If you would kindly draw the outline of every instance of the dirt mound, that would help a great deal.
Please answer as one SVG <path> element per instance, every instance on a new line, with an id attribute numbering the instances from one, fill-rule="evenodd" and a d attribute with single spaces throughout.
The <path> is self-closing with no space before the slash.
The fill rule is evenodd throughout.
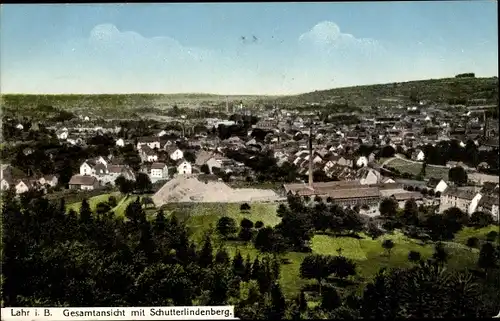
<path id="1" fill-rule="evenodd" d="M 160 206 L 167 203 L 190 202 L 214 203 L 218 202 L 225 203 L 250 202 L 269 202 L 281 200 L 280 198 L 273 190 L 255 189 L 234 189 L 222 182 L 201 182 L 196 177 L 179 175 L 175 178 L 167 182 L 152 198 L 156 206 Z"/>

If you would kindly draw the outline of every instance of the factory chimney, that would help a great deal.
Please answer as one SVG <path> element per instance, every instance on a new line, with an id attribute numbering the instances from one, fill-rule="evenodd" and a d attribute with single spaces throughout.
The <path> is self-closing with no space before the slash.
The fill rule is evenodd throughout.
<path id="1" fill-rule="evenodd" d="M 313 186 L 313 159 L 312 136 L 313 134 L 312 129 L 313 125 L 311 121 L 309 133 L 309 187 L 312 191 L 314 189 Z"/>
<path id="2" fill-rule="evenodd" d="M 487 138 L 487 120 L 488 122 L 486 111 L 483 111 L 483 123 L 484 121 L 483 128 L 483 134 L 484 138 Z"/>

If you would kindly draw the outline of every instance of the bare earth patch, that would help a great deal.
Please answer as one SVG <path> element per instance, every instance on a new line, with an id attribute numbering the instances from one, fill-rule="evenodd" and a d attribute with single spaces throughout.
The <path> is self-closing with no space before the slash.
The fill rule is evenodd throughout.
<path id="1" fill-rule="evenodd" d="M 272 190 L 264 189 L 257 189 L 247 188 L 235 189 L 222 182 L 214 182 L 210 181 L 204 182 L 198 180 L 195 176 L 179 175 L 166 183 L 158 192 L 154 194 L 153 199 L 156 206 L 159 207 L 167 203 L 182 203 L 186 202 L 207 203 L 227 203 L 250 202 L 276 202 L 284 199 Z"/>

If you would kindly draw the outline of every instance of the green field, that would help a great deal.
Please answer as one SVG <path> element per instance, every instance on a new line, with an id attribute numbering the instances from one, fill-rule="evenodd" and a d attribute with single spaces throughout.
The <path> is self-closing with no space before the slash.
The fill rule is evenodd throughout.
<path id="1" fill-rule="evenodd" d="M 102 202 L 107 202 L 110 196 L 114 196 L 117 200 L 117 202 L 120 202 L 123 198 L 124 197 L 121 193 L 117 192 L 113 192 L 113 193 L 102 194 L 97 196 L 92 197 L 88 199 L 89 204 L 92 211 L 96 209 L 97 204 L 101 203 Z M 68 205 L 67 204 L 67 209 L 68 211 L 72 209 L 78 213 L 80 209 L 81 205 L 81 202 L 76 202 Z"/>
<path id="2" fill-rule="evenodd" d="M 110 195 L 111 196 L 115 196 L 117 200 L 117 205 L 111 211 L 115 213 L 116 217 L 124 217 L 127 206 L 134 201 L 135 201 L 137 197 L 143 198 L 143 195 L 124 195 L 118 192 L 112 192 L 114 193 L 104 194 L 100 195 L 89 198 L 88 201 L 90 206 L 93 211 L 95 210 L 97 205 L 101 202 L 107 202 Z M 78 213 L 81 206 L 81 202 L 76 202 L 71 204 L 67 205 L 67 210 L 73 209 Z M 157 210 L 147 209 L 145 214 L 150 215 L 156 213 Z"/>
<path id="3" fill-rule="evenodd" d="M 480 239 L 481 240 L 485 240 L 486 238 L 486 234 L 487 234 L 492 231 L 500 232 L 499 227 L 494 225 L 490 225 L 490 226 L 482 228 L 466 227 L 456 234 L 455 237 L 454 242 L 462 244 L 466 244 L 468 238 L 472 237 L 476 237 Z"/>
<path id="4" fill-rule="evenodd" d="M 312 238 L 311 246 L 314 253 L 322 254 L 337 255 L 337 249 L 342 247 L 342 255 L 352 259 L 358 264 L 358 276 L 354 279 L 360 284 L 357 288 L 361 290 L 366 282 L 373 278 L 381 267 L 408 267 L 412 265 L 408 260 L 408 252 L 412 250 L 420 252 L 423 258 L 431 257 L 434 248 L 433 244 L 421 245 L 419 241 L 408 238 L 398 231 L 374 240 L 362 234 L 360 239 L 349 237 L 333 237 L 328 235 L 318 234 Z M 276 216 L 276 204 L 252 203 L 250 213 L 241 213 L 239 208 L 240 204 L 190 204 L 171 204 L 165 207 L 166 212 L 173 212 L 186 223 L 192 233 L 192 239 L 199 243 L 204 235 L 205 231 L 215 227 L 218 219 L 223 216 L 228 216 L 234 218 L 238 225 L 242 218 L 247 218 L 255 222 L 261 220 L 268 226 L 274 226 L 280 222 L 280 218 Z M 489 231 L 497 227 L 489 227 L 482 229 L 471 229 L 467 228 L 457 234 L 456 242 L 448 242 L 444 243 L 451 256 L 449 262 L 450 267 L 459 268 L 475 265 L 478 255 L 478 249 L 469 249 L 465 244 L 467 238 L 471 236 L 483 237 Z M 281 275 L 281 284 L 286 295 L 290 297 L 298 294 L 303 286 L 314 283 L 315 281 L 302 279 L 299 272 L 300 264 L 307 253 L 290 252 L 282 255 L 288 262 L 282 266 Z M 223 241 L 214 236 L 214 249 L 223 246 L 233 256 L 238 250 L 245 258 L 248 254 L 252 260 L 256 257 L 265 255 L 256 250 L 251 243 L 236 241 Z M 389 238 L 393 240 L 395 245 L 389 257 L 382 247 L 382 241 Z"/>
<path id="5" fill-rule="evenodd" d="M 310 242 L 313 253 L 331 255 L 338 255 L 337 249 L 342 248 L 342 254 L 356 262 L 358 274 L 353 280 L 356 284 L 356 289 L 361 290 L 366 282 L 370 281 L 382 267 L 408 267 L 412 265 L 408 260 L 408 252 L 412 250 L 420 252 L 423 258 L 429 258 L 433 252 L 433 244 L 422 245 L 419 241 L 411 239 L 396 231 L 392 234 L 386 234 L 378 239 L 374 240 L 361 233 L 360 238 L 346 237 L 335 237 L 323 234 L 315 234 Z M 267 203 L 250 203 L 251 209 L 247 212 L 240 212 L 240 204 L 232 203 L 183 203 L 181 204 L 169 204 L 163 207 L 164 213 L 169 214 L 174 213 L 180 220 L 185 222 L 190 230 L 192 240 L 200 244 L 205 232 L 215 227 L 219 218 L 225 216 L 235 219 L 238 225 L 244 217 L 254 222 L 261 221 L 267 226 L 274 226 L 282 220 L 276 215 L 277 204 Z M 499 229 L 495 225 L 481 229 L 465 228 L 457 234 L 453 242 L 444 242 L 445 246 L 450 254 L 449 267 L 459 269 L 476 264 L 479 250 L 468 248 L 465 244 L 468 238 L 474 236 L 483 239 L 489 231 Z M 281 282 L 285 295 L 290 298 L 298 294 L 305 285 L 315 284 L 315 281 L 300 278 L 300 265 L 307 253 L 290 252 L 283 255 L 287 262 L 281 266 Z M 214 250 L 223 246 L 232 257 L 239 250 L 245 259 L 248 254 L 252 259 L 266 255 L 254 248 L 251 242 L 246 243 L 241 241 L 223 241 L 214 234 L 213 241 Z M 123 217 L 126 208 L 137 196 L 120 197 L 115 195 L 120 202 L 113 210 L 117 216 Z M 392 239 L 395 245 L 389 258 L 381 243 L 386 239 Z M 107 200 L 109 193 L 89 199 L 91 206 L 95 207 L 98 202 Z M 146 210 L 148 215 L 152 218 L 157 209 Z M 80 204 L 76 203 L 68 206 L 74 208 L 79 208 Z"/>
<path id="6" fill-rule="evenodd" d="M 187 203 L 183 204 L 170 204 L 164 207 L 166 211 L 175 213 L 179 219 L 184 220 L 189 227 L 193 230 L 193 239 L 199 242 L 202 238 L 205 230 L 215 226 L 220 217 L 227 216 L 235 219 L 238 225 L 243 218 L 247 218 L 253 222 L 262 221 L 265 226 L 274 226 L 279 223 L 281 219 L 276 214 L 277 205 L 270 203 L 250 203 L 251 209 L 247 212 L 240 212 L 240 203 Z"/>
<path id="7" fill-rule="evenodd" d="M 406 172 L 413 175 L 417 175 L 421 172 L 422 164 L 420 163 L 414 163 L 397 158 L 395 158 L 386 164 L 386 167 L 392 167 L 398 170 L 402 173 Z M 448 174 L 449 168 L 436 167 L 431 165 L 427 165 L 426 170 L 426 178 L 430 178 L 433 177 L 439 179 L 448 179 Z"/>

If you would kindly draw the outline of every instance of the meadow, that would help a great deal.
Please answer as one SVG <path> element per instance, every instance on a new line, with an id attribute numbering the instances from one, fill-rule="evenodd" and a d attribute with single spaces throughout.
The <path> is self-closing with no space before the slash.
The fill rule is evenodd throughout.
<path id="1" fill-rule="evenodd" d="M 409 262 L 408 257 L 409 250 L 418 251 L 424 259 L 431 257 L 435 245 L 431 243 L 423 244 L 417 240 L 406 237 L 397 230 L 391 234 L 386 234 L 374 240 L 361 232 L 358 238 L 344 236 L 338 237 L 320 233 L 315 234 L 311 240 L 312 253 L 328 255 L 336 255 L 340 253 L 356 262 L 358 275 L 353 279 L 355 290 L 361 291 L 366 283 L 370 281 L 381 268 L 411 267 L 413 263 Z M 219 218 L 226 216 L 233 218 L 239 226 L 242 219 L 247 218 L 253 222 L 262 221 L 265 226 L 273 227 L 280 223 L 281 219 L 276 212 L 278 204 L 274 203 L 250 203 L 250 210 L 241 212 L 239 203 L 172 203 L 161 207 L 167 215 L 175 214 L 177 218 L 188 226 L 191 239 L 201 245 L 204 236 L 207 231 L 214 231 Z M 499 229 L 496 225 L 483 228 L 466 227 L 457 233 L 453 241 L 443 243 L 450 255 L 449 267 L 458 269 L 475 266 L 479 253 L 478 249 L 466 247 L 467 238 L 476 237 L 484 241 L 488 232 Z M 315 285 L 315 281 L 300 278 L 300 265 L 307 253 L 289 252 L 282 255 L 282 259 L 286 262 L 281 268 L 281 282 L 285 295 L 290 298 L 298 294 L 303 287 Z M 239 251 L 245 257 L 250 256 L 251 260 L 264 255 L 254 248 L 253 243 L 233 240 L 223 240 L 213 232 L 212 242 L 215 249 L 223 246 L 232 257 Z M 117 192 L 92 197 L 88 199 L 90 207 L 94 210 L 98 203 L 107 201 L 110 195 L 117 197 L 117 206 L 112 209 L 117 217 L 124 217 L 125 210 L 129 204 L 142 195 L 132 195 L 124 196 Z M 391 239 L 395 244 L 389 256 L 382 246 L 382 242 L 387 239 Z M 78 212 L 82 202 L 68 204 L 67 208 Z M 157 209 L 147 209 L 146 213 L 150 219 L 154 218 Z"/>
<path id="2" fill-rule="evenodd" d="M 422 163 L 418 163 L 407 161 L 403 159 L 398 158 L 394 158 L 386 164 L 386 167 L 392 167 L 398 170 L 402 173 L 409 173 L 413 175 L 418 175 L 421 171 Z M 426 173 L 425 177 L 427 178 L 448 179 L 448 173 L 449 169 L 442 167 L 438 167 L 428 164 L 426 168 Z"/>
<path id="3" fill-rule="evenodd" d="M 340 247 L 342 255 L 356 261 L 358 274 L 353 280 L 355 289 L 360 292 L 366 283 L 370 281 L 382 267 L 409 267 L 413 264 L 408 259 L 408 254 L 411 250 L 420 252 L 422 258 L 429 258 L 434 250 L 434 244 L 422 244 L 417 240 L 406 237 L 399 230 L 374 240 L 362 233 L 359 234 L 360 238 L 346 237 L 335 237 L 323 234 L 315 234 L 310 242 L 313 253 L 333 255 L 337 255 Z M 210 204 L 192 203 L 190 204 L 170 204 L 164 208 L 167 213 L 176 213 L 176 217 L 184 221 L 190 230 L 192 239 L 200 244 L 206 232 L 214 229 L 220 217 L 227 216 L 235 219 L 238 226 L 242 219 L 246 218 L 254 222 L 261 221 L 267 226 L 276 226 L 281 220 L 276 214 L 277 204 L 251 203 L 251 210 L 247 212 L 240 211 L 240 204 Z M 474 236 L 484 240 L 488 232 L 498 228 L 495 226 L 479 229 L 465 228 L 457 234 L 454 242 L 444 242 L 445 247 L 450 254 L 449 266 L 458 269 L 475 266 L 479 253 L 478 249 L 471 249 L 465 245 L 468 237 Z M 314 285 L 316 281 L 301 279 L 300 274 L 300 265 L 307 253 L 289 252 L 281 256 L 286 263 L 281 266 L 281 282 L 285 295 L 290 298 L 298 294 L 304 286 Z M 244 258 L 249 255 L 252 260 L 256 257 L 265 255 L 254 248 L 252 242 L 233 241 L 225 241 L 213 234 L 214 248 L 224 247 L 232 255 L 240 251 Z M 391 239 L 395 244 L 390 255 L 383 249 L 382 242 L 386 239 Z"/>

